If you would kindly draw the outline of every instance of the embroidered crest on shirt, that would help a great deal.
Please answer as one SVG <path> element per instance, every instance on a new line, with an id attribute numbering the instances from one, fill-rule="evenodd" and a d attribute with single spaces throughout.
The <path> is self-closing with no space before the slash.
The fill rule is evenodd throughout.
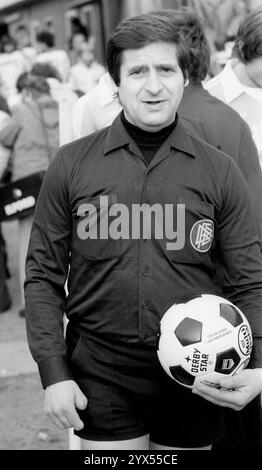
<path id="1" fill-rule="evenodd" d="M 190 242 L 194 249 L 200 252 L 206 252 L 210 249 L 214 235 L 214 222 L 209 219 L 202 219 L 195 223 L 192 228 L 190 234 Z"/>

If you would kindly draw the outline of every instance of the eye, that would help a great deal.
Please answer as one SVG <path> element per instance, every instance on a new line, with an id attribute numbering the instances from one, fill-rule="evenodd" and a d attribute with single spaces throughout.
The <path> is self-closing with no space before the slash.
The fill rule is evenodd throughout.
<path id="1" fill-rule="evenodd" d="M 146 72 L 146 69 L 142 68 L 138 68 L 140 69 L 134 69 L 130 71 L 130 75 L 136 77 L 138 77 L 142 75 Z"/>
<path id="2" fill-rule="evenodd" d="M 165 73 L 165 74 L 172 73 L 174 70 L 170 67 L 164 67 L 164 66 L 160 68 L 160 72 Z"/>

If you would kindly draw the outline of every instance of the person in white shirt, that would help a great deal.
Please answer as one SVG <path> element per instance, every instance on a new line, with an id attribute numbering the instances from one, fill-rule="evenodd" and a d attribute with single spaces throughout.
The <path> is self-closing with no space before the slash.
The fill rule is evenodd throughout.
<path id="1" fill-rule="evenodd" d="M 77 100 L 73 110 L 72 126 L 73 126 L 74 137 L 79 138 L 85 135 L 88 135 L 95 131 L 111 125 L 113 121 L 122 108 L 118 99 L 118 89 L 109 74 L 110 73 L 105 73 L 100 79 L 99 83 L 88 93 Z"/>
<path id="2" fill-rule="evenodd" d="M 86 93 L 93 89 L 96 85 L 101 77 L 106 72 L 105 68 L 95 60 L 94 47 L 88 43 L 84 43 L 80 46 L 79 57 L 79 62 L 71 67 L 69 82 L 75 90 L 78 90 L 84 93 Z"/>
<path id="3" fill-rule="evenodd" d="M 1 40 L 0 67 L 0 90 L 1 94 L 5 97 L 11 110 L 12 110 L 13 104 L 16 100 L 17 91 L 16 88 L 16 84 L 17 80 L 20 75 L 28 70 L 27 63 L 21 51 L 16 50 L 16 43 L 14 39 L 9 36 L 4 36 Z"/>
<path id="4" fill-rule="evenodd" d="M 81 50 L 81 46 L 86 43 L 88 42 L 88 34 L 86 30 L 85 29 L 81 30 L 78 31 L 78 30 L 73 33 L 69 41 L 69 55 L 71 63 L 71 67 L 79 62 L 79 54 Z"/>
<path id="5" fill-rule="evenodd" d="M 223 101 L 235 109 L 248 124 L 250 128 L 259 153 L 260 163 L 262 168 L 262 8 L 258 8 L 250 13 L 243 21 L 239 27 L 233 50 L 233 56 L 219 74 L 203 85 L 209 92 L 209 93 Z"/>
<path id="6" fill-rule="evenodd" d="M 15 36 L 17 43 L 17 47 L 18 49 L 22 54 L 24 58 L 27 63 L 27 71 L 31 71 L 30 70 L 35 60 L 37 53 L 36 49 L 32 46 L 30 38 L 30 33 L 26 25 L 24 24 L 19 24 L 16 29 Z"/>
<path id="7" fill-rule="evenodd" d="M 55 49 L 55 39 L 53 34 L 48 31 L 42 31 L 37 34 L 36 39 L 36 46 L 38 53 L 36 58 L 36 62 L 46 63 L 47 62 L 56 67 L 63 81 L 67 81 L 69 76 L 70 68 L 70 60 L 68 55 L 66 51 L 64 50 Z"/>
<path id="8" fill-rule="evenodd" d="M 11 152 L 10 149 L 4 146 L 0 143 L 0 182 L 3 175 L 7 167 Z M 10 115 L 7 112 L 0 109 L 0 130 L 6 126 L 9 122 L 11 119 Z"/>

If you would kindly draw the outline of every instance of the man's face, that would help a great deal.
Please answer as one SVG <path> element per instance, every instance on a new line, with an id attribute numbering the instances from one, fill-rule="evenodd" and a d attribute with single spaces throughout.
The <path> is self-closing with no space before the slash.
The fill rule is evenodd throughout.
<path id="1" fill-rule="evenodd" d="M 126 119 L 131 123 L 144 130 L 151 132 L 155 132 L 167 126 L 173 122 L 175 115 L 183 94 L 184 77 L 178 63 L 176 45 L 171 43 L 161 42 L 157 42 L 138 49 L 130 49 L 123 51 L 120 70 L 119 98 L 123 107 Z"/>

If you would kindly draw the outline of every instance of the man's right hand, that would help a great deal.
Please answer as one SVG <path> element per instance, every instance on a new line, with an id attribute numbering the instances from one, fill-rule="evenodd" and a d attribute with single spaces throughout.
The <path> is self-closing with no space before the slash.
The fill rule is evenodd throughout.
<path id="1" fill-rule="evenodd" d="M 84 410 L 89 402 L 74 380 L 68 380 L 48 386 L 45 391 L 45 412 L 51 419 L 54 424 L 60 429 L 73 428 L 78 431 L 82 429 L 84 425 L 79 416 L 76 409 Z"/>

